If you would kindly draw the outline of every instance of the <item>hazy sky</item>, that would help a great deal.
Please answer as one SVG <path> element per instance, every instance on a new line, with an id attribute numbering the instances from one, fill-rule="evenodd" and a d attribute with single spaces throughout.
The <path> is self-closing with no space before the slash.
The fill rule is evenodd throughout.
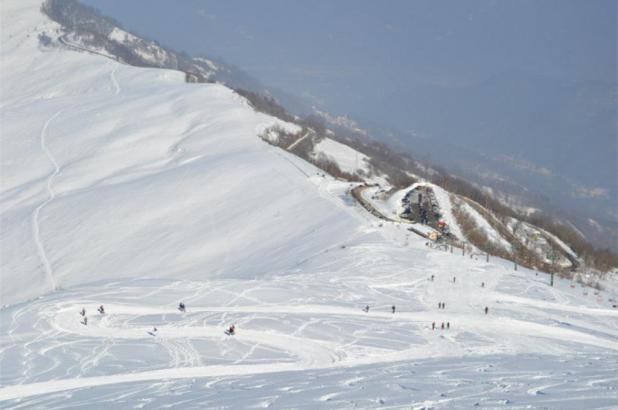
<path id="1" fill-rule="evenodd" d="M 329 1 L 266 0 L 262 1 L 164 0 L 86 0 L 132 29 L 158 39 L 163 43 L 196 54 L 203 53 L 221 57 L 242 68 L 268 84 L 310 96 L 345 111 L 374 112 L 357 106 L 376 97 L 382 102 L 402 88 L 418 86 L 460 86 L 474 83 L 505 72 L 517 72 L 566 80 L 591 80 L 616 81 L 616 2 L 599 0 L 459 1 L 392 1 L 384 2 L 349 0 Z"/>
<path id="2" fill-rule="evenodd" d="M 347 114 L 353 118 L 484 152 L 520 157 L 577 180 L 580 184 L 601 185 L 616 193 L 616 101 L 616 0 L 529 0 L 507 1 L 480 0 L 408 1 L 317 0 L 307 1 L 281 0 L 241 1 L 86 0 L 106 14 L 116 18 L 128 28 L 193 55 L 202 54 L 220 57 L 246 71 L 268 86 L 274 86 L 318 104 L 336 114 Z M 410 152 L 415 149 L 410 139 Z"/>

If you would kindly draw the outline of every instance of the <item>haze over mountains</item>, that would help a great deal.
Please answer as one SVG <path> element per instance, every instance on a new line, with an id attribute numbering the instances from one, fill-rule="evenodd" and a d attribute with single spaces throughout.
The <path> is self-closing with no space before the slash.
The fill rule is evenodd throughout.
<path id="1" fill-rule="evenodd" d="M 248 72 L 289 107 L 308 110 L 313 106 L 336 115 L 348 115 L 377 137 L 418 157 L 425 158 L 482 185 L 521 195 L 538 207 L 561 208 L 596 245 L 615 247 L 618 230 L 616 96 L 616 3 L 611 1 L 586 2 L 532 1 L 513 3 L 488 1 L 463 2 L 389 2 L 388 6 L 356 1 L 296 3 L 276 1 L 261 5 L 248 2 L 183 2 L 172 6 L 165 2 L 86 1 L 136 30 L 175 48 L 197 55 L 219 56 Z M 143 19 L 145 6 L 150 12 Z"/>

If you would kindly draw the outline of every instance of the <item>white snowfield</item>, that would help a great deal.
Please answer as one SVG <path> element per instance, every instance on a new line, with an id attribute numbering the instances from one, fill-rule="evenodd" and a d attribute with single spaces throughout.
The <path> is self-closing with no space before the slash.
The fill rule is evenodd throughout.
<path id="1" fill-rule="evenodd" d="M 182 72 L 128 67 L 98 55 L 38 47 L 38 33 L 56 28 L 39 11 L 39 1 L 2 1 L 0 186 L 0 296 L 4 306 L 0 311 L 0 408 L 66 408 L 399 408 L 414 409 L 489 408 L 614 409 L 618 401 L 618 318 L 616 285 L 597 292 L 558 278 L 552 288 L 547 277 L 495 258 L 487 262 L 429 248 L 403 224 L 375 219 L 349 197 L 349 185 L 324 176 L 305 162 L 260 140 L 257 135 L 280 121 L 253 111 L 243 99 L 219 84 L 184 84 Z M 223 330 L 235 323 L 237 335 L 227 336 Z M 184 314 L 175 308 L 181 300 L 188 306 Z M 86 309 L 87 324 L 82 324 L 81 308 Z M 95 311 L 102 303 L 106 314 Z"/>
<path id="2" fill-rule="evenodd" d="M 35 30 L 53 29 L 32 3 L 26 8 L 24 2 L 3 3 L 3 18 L 8 24 L 3 28 L 2 69 L 3 90 L 1 171 L 2 213 L 1 261 L 2 303 L 20 302 L 54 289 L 107 278 L 140 277 L 177 277 L 197 279 L 219 276 L 251 277 L 287 270 L 300 260 L 348 238 L 357 231 L 359 216 L 337 207 L 338 198 L 316 195 L 316 186 L 330 182 L 310 179 L 305 174 L 316 174 L 313 167 L 280 150 L 263 143 L 256 135 L 280 121 L 253 111 L 243 99 L 224 86 L 211 84 L 188 85 L 180 72 L 129 67 L 104 58 L 70 51 L 39 49 Z M 18 71 L 13 67 L 32 67 Z"/>

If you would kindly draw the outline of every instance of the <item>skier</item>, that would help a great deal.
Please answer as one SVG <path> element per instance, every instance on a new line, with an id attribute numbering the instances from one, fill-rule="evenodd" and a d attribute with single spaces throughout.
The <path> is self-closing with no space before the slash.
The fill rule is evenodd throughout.
<path id="1" fill-rule="evenodd" d="M 441 329 L 444 330 L 445 326 L 444 322 L 442 322 L 441 325 Z"/>
<path id="2" fill-rule="evenodd" d="M 442 308 L 442 304 L 440 301 L 438 304 L 438 308 L 441 309 Z"/>
<path id="3" fill-rule="evenodd" d="M 156 333 L 158 330 L 156 327 L 153 327 L 153 333 Z"/>
<path id="4" fill-rule="evenodd" d="M 457 282 L 456 281 L 456 277 L 454 275 L 453 279 L 453 283 Z"/>
<path id="5" fill-rule="evenodd" d="M 98 309 L 98 310 L 100 314 L 104 314 L 105 313 L 104 308 L 103 304 L 102 306 L 101 304 L 99 308 Z"/>
<path id="6" fill-rule="evenodd" d="M 432 330 L 435 330 L 435 326 L 436 326 L 435 322 L 436 321 L 432 322 Z"/>
<path id="7" fill-rule="evenodd" d="M 485 287 L 485 283 L 483 282 L 482 281 L 481 287 L 484 288 Z"/>
<path id="8" fill-rule="evenodd" d="M 80 322 L 84 325 L 87 325 L 87 322 L 88 320 L 86 316 L 84 316 L 83 320 Z"/>
<path id="9" fill-rule="evenodd" d="M 434 276 L 432 273 L 431 278 L 432 283 L 434 280 Z"/>
<path id="10" fill-rule="evenodd" d="M 395 305 L 393 305 L 392 308 L 392 313 L 394 314 L 396 309 Z"/>
<path id="11" fill-rule="evenodd" d="M 446 326 L 447 330 L 450 329 L 450 322 L 447 322 Z"/>
<path id="12" fill-rule="evenodd" d="M 85 308 L 82 308 L 81 312 L 80 310 L 80 315 L 83 316 L 87 315 L 86 314 L 86 312 Z"/>
<path id="13" fill-rule="evenodd" d="M 365 311 L 363 312 L 367 312 L 365 313 L 369 312 L 369 305 L 366 305 L 363 310 Z"/>
<path id="14" fill-rule="evenodd" d="M 184 312 L 186 311 L 186 307 L 184 303 L 182 302 L 180 302 L 178 307 L 179 311 Z"/>
<path id="15" fill-rule="evenodd" d="M 486 306 L 484 310 L 486 316 L 488 313 L 488 307 Z"/>
<path id="16" fill-rule="evenodd" d="M 445 304 L 446 303 L 442 302 L 442 309 L 445 309 Z"/>
<path id="17" fill-rule="evenodd" d="M 234 335 L 235 333 L 235 326 L 233 323 L 228 329 L 226 333 L 229 335 Z"/>

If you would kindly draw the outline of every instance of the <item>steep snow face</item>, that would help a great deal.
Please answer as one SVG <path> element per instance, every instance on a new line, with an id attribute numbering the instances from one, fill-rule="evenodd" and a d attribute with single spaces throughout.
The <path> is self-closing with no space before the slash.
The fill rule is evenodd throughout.
<path id="1" fill-rule="evenodd" d="M 281 121 L 253 111 L 243 99 L 223 86 L 212 84 L 185 84 L 182 72 L 129 67 L 101 57 L 73 51 L 40 48 L 36 34 L 43 30 L 53 32 L 55 25 L 40 14 L 38 2 L 2 2 L 3 25 L 1 64 L 2 101 L 1 200 L 2 235 L 0 239 L 1 303 L 15 303 L 54 289 L 109 278 L 151 277 L 202 278 L 218 276 L 255 277 L 275 272 L 286 272 L 302 259 L 350 237 L 358 226 L 357 216 L 337 207 L 337 196 L 316 195 L 318 185 L 328 182 L 309 179 L 315 168 L 259 140 L 257 134 Z"/>

